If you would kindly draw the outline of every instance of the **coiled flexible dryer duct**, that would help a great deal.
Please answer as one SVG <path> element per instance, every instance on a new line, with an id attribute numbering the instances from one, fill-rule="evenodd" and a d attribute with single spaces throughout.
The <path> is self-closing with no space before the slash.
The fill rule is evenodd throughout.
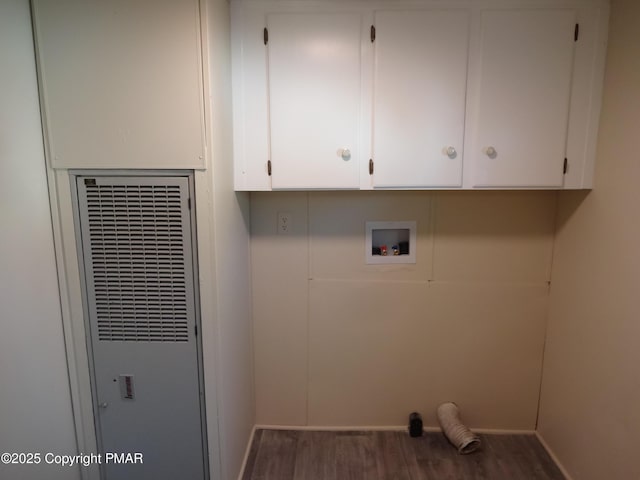
<path id="1" fill-rule="evenodd" d="M 440 425 L 445 435 L 448 439 L 458 450 L 459 454 L 467 454 L 477 450 L 480 446 L 480 438 L 461 422 L 459 414 L 459 409 L 455 403 L 451 402 L 447 402 L 440 405 L 437 410 L 437 417 Z"/>

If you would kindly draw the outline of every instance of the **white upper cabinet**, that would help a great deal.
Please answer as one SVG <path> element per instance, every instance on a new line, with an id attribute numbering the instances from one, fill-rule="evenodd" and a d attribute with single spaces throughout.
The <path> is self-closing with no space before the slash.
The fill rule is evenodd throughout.
<path id="1" fill-rule="evenodd" d="M 235 188 L 241 190 L 302 189 L 537 189 L 591 188 L 592 183 L 605 58 L 608 15 L 608 0 L 385 0 L 372 1 L 238 0 L 232 2 L 232 40 Z"/>
<path id="2" fill-rule="evenodd" d="M 563 182 L 563 167 L 566 149 L 574 51 L 575 46 L 576 10 L 497 10 L 481 12 L 479 63 L 477 77 L 470 83 L 476 88 L 473 100 L 476 112 L 471 114 L 470 128 L 472 133 L 471 149 L 466 152 L 466 161 L 473 173 L 473 187 L 561 187 Z"/>
<path id="3" fill-rule="evenodd" d="M 462 168 L 470 15 L 468 10 L 380 11 L 375 13 L 373 135 L 373 158 L 374 164 L 373 183 L 374 187 L 460 187 L 462 183 Z"/>
<path id="4" fill-rule="evenodd" d="M 33 11 L 43 104 L 51 165 L 55 168 L 204 168 L 206 164 L 206 139 L 204 123 L 204 99 L 200 17 L 200 2 L 196 0 L 120 0 L 98 1 L 72 0 L 33 0 Z"/>
<path id="5" fill-rule="evenodd" d="M 271 165 L 272 165 L 272 188 L 359 188 L 359 163 L 361 155 L 359 143 L 360 113 L 362 20 L 358 13 L 284 13 L 267 15 L 268 40 L 267 44 Z"/>

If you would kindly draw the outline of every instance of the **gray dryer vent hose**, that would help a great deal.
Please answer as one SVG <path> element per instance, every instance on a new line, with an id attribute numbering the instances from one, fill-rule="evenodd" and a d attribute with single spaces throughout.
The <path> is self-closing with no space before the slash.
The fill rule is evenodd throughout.
<path id="1" fill-rule="evenodd" d="M 455 403 L 451 402 L 447 402 L 440 405 L 437 410 L 437 417 L 440 425 L 445 435 L 448 439 L 458 450 L 459 454 L 467 454 L 477 450 L 480 446 L 480 438 L 461 422 L 459 414 L 459 409 Z"/>

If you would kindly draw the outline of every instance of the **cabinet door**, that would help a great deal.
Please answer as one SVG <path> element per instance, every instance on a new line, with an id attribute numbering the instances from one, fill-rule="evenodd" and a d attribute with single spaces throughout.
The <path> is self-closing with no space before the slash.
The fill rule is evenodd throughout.
<path id="1" fill-rule="evenodd" d="M 469 29 L 470 13 L 464 11 L 389 11 L 376 13 L 374 111 L 373 143 L 374 171 L 374 187 L 461 187 Z"/>
<path id="2" fill-rule="evenodd" d="M 478 85 L 471 152 L 467 152 L 467 159 L 473 162 L 473 187 L 561 187 L 563 180 L 563 162 L 565 157 L 574 43 L 574 34 L 576 15 L 574 10 L 506 10 L 502 11 L 486 11 L 481 13 L 481 40 Z"/>
<path id="3" fill-rule="evenodd" d="M 268 30 L 269 94 L 272 177 L 272 188 L 359 188 L 359 141 L 361 77 L 361 18 L 360 14 L 330 13 L 284 13 L 267 15 Z"/>
<path id="4" fill-rule="evenodd" d="M 206 168 L 203 82 L 199 0 L 115 0 L 103 1 L 67 0 L 34 0 L 33 6 L 41 82 L 52 166 L 56 168 L 200 168 Z"/>

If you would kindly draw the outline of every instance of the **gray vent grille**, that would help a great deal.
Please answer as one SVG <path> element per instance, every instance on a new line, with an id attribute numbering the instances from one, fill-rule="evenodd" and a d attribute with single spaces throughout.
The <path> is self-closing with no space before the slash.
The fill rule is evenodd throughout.
<path id="1" fill-rule="evenodd" d="M 184 208 L 180 185 L 114 185 L 85 182 L 87 224 L 83 230 L 85 245 L 89 245 L 93 288 L 98 339 L 102 341 L 129 341 L 188 342 L 188 307 L 186 274 Z"/>

